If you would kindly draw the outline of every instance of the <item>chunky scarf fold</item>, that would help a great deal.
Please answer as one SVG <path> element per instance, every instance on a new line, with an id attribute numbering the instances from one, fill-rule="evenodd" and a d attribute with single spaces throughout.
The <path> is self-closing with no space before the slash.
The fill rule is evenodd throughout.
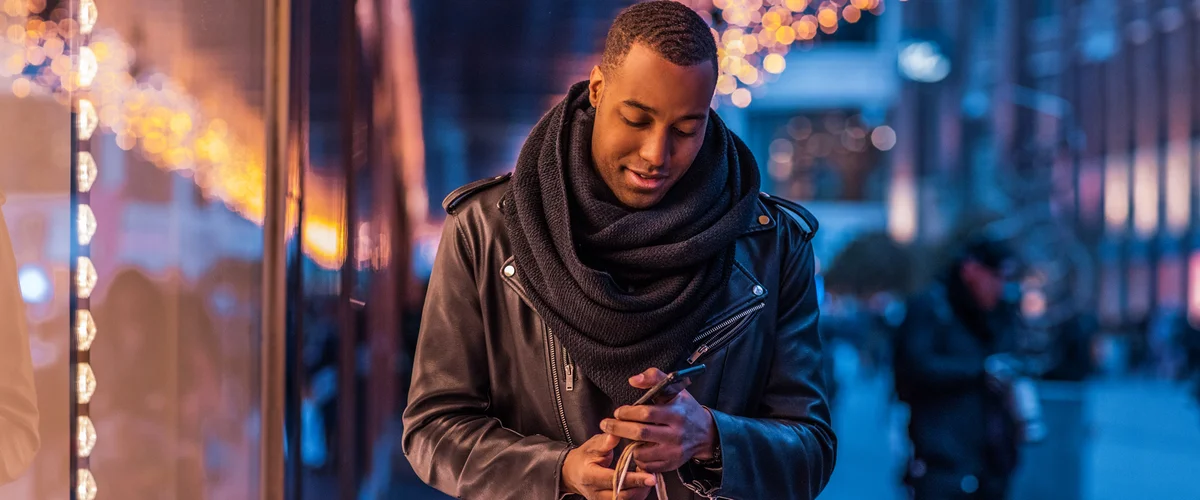
<path id="1" fill-rule="evenodd" d="M 728 281 L 732 269 L 734 242 L 754 218 L 760 182 L 757 165 L 745 144 L 711 111 L 701 151 L 688 171 L 658 205 L 642 211 L 621 205 L 595 170 L 590 152 L 595 109 L 589 105 L 586 80 L 573 86 L 566 97 L 538 122 L 521 150 L 503 210 L 520 282 L 536 310 L 585 375 L 619 405 L 632 403 L 642 392 L 629 386 L 627 378 L 653 366 L 668 372 L 679 365 L 693 346 L 693 340 Z"/>

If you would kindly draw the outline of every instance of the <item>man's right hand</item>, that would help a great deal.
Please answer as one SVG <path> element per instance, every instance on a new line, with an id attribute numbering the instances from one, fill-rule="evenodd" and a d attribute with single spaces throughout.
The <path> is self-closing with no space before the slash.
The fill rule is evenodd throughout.
<path id="1" fill-rule="evenodd" d="M 626 475 L 625 486 L 621 494 L 614 498 L 612 488 L 615 471 L 607 466 L 613 461 L 613 451 L 621 438 L 602 433 L 594 436 L 580 446 L 568 452 L 563 465 L 561 478 L 564 491 L 582 495 L 589 500 L 644 500 L 655 486 L 655 475 L 638 471 L 631 471 Z"/>

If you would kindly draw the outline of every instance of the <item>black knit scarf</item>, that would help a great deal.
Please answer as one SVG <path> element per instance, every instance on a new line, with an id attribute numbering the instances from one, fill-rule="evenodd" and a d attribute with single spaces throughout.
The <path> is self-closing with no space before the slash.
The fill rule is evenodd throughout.
<path id="1" fill-rule="evenodd" d="M 757 166 L 746 145 L 727 128 L 714 112 L 710 112 L 704 143 L 691 168 L 658 205 L 644 210 L 629 209 L 620 203 L 595 170 L 590 150 L 595 110 L 589 105 L 586 80 L 573 86 L 566 97 L 538 122 L 521 150 L 503 210 L 520 281 L 532 304 L 581 370 L 618 405 L 631 403 L 643 392 L 629 386 L 627 378 L 653 366 L 668 372 L 679 365 L 693 346 L 693 340 L 729 278 L 732 269 L 734 241 L 753 220 L 760 182 Z"/>

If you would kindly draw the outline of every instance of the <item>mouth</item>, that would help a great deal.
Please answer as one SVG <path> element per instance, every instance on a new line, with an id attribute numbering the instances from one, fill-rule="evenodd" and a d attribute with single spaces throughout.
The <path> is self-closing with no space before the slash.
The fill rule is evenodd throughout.
<path id="1" fill-rule="evenodd" d="M 666 173 L 649 174 L 645 174 L 626 168 L 625 167 L 626 178 L 629 184 L 637 190 L 652 191 L 662 188 L 666 184 L 668 177 Z"/>

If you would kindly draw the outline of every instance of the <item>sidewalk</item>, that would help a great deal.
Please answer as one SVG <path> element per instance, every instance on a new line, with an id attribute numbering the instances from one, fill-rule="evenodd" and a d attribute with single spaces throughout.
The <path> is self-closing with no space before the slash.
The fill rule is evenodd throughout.
<path id="1" fill-rule="evenodd" d="M 1065 458 L 1079 456 L 1082 500 L 1200 500 L 1200 411 L 1181 386 L 1162 381 L 1119 380 L 1090 382 L 1085 387 L 1083 443 L 1077 453 L 1059 449 L 1051 450 L 1049 455 Z M 835 425 L 839 439 L 839 455 L 834 477 L 820 500 L 899 499 L 898 483 L 900 458 L 904 452 L 903 420 L 888 402 L 890 388 L 882 378 L 869 379 L 843 379 L 839 400 L 835 405 Z M 1036 493 L 1021 500 L 1038 500 Z M 1040 470 L 1025 473 L 1054 473 Z M 1071 464 L 1064 464 L 1063 471 L 1069 470 Z"/>

